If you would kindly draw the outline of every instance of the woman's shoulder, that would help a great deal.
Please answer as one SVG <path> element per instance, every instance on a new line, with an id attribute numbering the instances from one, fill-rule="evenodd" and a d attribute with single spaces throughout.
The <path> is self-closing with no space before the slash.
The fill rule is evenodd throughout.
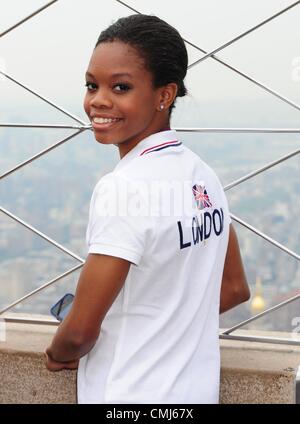
<path id="1" fill-rule="evenodd" d="M 214 170 L 200 155 L 196 153 L 186 146 L 184 146 L 184 150 L 186 155 L 188 159 L 196 165 L 203 168 L 205 170 L 210 173 L 211 173 L 216 176 L 216 172 Z"/>

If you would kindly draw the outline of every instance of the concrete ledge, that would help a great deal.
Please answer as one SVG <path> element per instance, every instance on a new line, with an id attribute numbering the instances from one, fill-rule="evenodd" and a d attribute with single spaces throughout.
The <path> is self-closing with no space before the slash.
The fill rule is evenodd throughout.
<path id="1" fill-rule="evenodd" d="M 68 404 L 77 402 L 76 387 L 76 379 L 77 371 L 65 370 L 58 372 L 51 372 L 46 369 L 44 352 L 50 343 L 56 330 L 56 326 L 30 324 L 10 323 L 6 323 L 6 342 L 0 342 L 0 403 L 31 404 L 36 404 L 40 403 L 47 404 Z"/>
<path id="2" fill-rule="evenodd" d="M 298 367 L 300 364 L 300 346 L 284 345 L 244 341 L 221 340 L 221 387 L 220 391 L 221 403 L 229 404 L 232 403 L 255 404 L 277 403 L 280 404 L 294 404 L 296 399 L 295 388 L 295 381 Z M 291 336 L 283 333 L 263 332 L 259 332 L 255 331 L 256 335 L 272 337 L 283 337 L 288 338 Z M 238 334 L 247 335 L 248 331 L 240 331 Z"/>
<path id="3" fill-rule="evenodd" d="M 51 341 L 56 329 L 53 325 L 44 325 L 7 322 L 6 327 L 6 342 L 0 342 L 0 403 L 35 404 L 39 403 L 48 404 L 63 404 L 76 403 L 76 381 L 77 371 L 71 371 L 49 372 L 45 367 L 44 351 Z M 300 364 L 300 347 L 296 346 L 269 344 L 246 341 L 221 340 L 221 359 L 222 360 L 220 403 L 285 403 L 290 404 L 295 403 L 295 378 L 297 369 Z M 249 334 L 245 331 L 240 333 Z M 267 332 L 268 336 L 273 335 Z"/>

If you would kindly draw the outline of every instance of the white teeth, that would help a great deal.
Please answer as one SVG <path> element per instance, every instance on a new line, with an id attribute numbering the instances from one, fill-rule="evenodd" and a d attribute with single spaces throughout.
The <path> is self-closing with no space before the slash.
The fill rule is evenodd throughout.
<path id="1" fill-rule="evenodd" d="M 94 117 L 93 119 L 94 123 L 103 124 L 115 122 L 119 121 L 119 118 L 113 118 L 115 119 L 107 118 Z"/>

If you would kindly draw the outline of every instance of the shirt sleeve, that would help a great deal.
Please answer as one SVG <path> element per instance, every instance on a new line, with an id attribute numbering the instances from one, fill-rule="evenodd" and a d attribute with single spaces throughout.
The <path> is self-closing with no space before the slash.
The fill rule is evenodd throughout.
<path id="1" fill-rule="evenodd" d="M 136 184 L 122 177 L 110 174 L 100 180 L 94 190 L 91 201 L 89 219 L 87 239 L 88 253 L 96 253 L 119 257 L 127 260 L 136 265 L 139 264 L 145 250 L 146 242 L 152 231 L 152 220 L 147 217 L 145 213 L 145 201 L 142 192 Z"/>

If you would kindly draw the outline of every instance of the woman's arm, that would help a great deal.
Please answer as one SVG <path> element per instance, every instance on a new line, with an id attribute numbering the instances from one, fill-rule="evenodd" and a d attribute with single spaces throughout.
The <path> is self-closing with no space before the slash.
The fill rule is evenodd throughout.
<path id="1" fill-rule="evenodd" d="M 220 314 L 250 299 L 250 290 L 246 278 L 242 262 L 238 241 L 235 231 L 232 224 L 230 224 L 229 240 L 226 255 L 222 280 L 220 300 Z"/>
<path id="2" fill-rule="evenodd" d="M 66 368 L 73 369 L 76 365 L 78 359 L 88 353 L 92 348 L 96 342 L 100 332 L 101 323 L 125 282 L 131 263 L 127 260 L 106 255 L 96 254 L 89 254 L 81 272 L 71 310 L 59 326 L 50 347 L 46 350 L 47 364 L 48 370 L 56 370 Z"/>

